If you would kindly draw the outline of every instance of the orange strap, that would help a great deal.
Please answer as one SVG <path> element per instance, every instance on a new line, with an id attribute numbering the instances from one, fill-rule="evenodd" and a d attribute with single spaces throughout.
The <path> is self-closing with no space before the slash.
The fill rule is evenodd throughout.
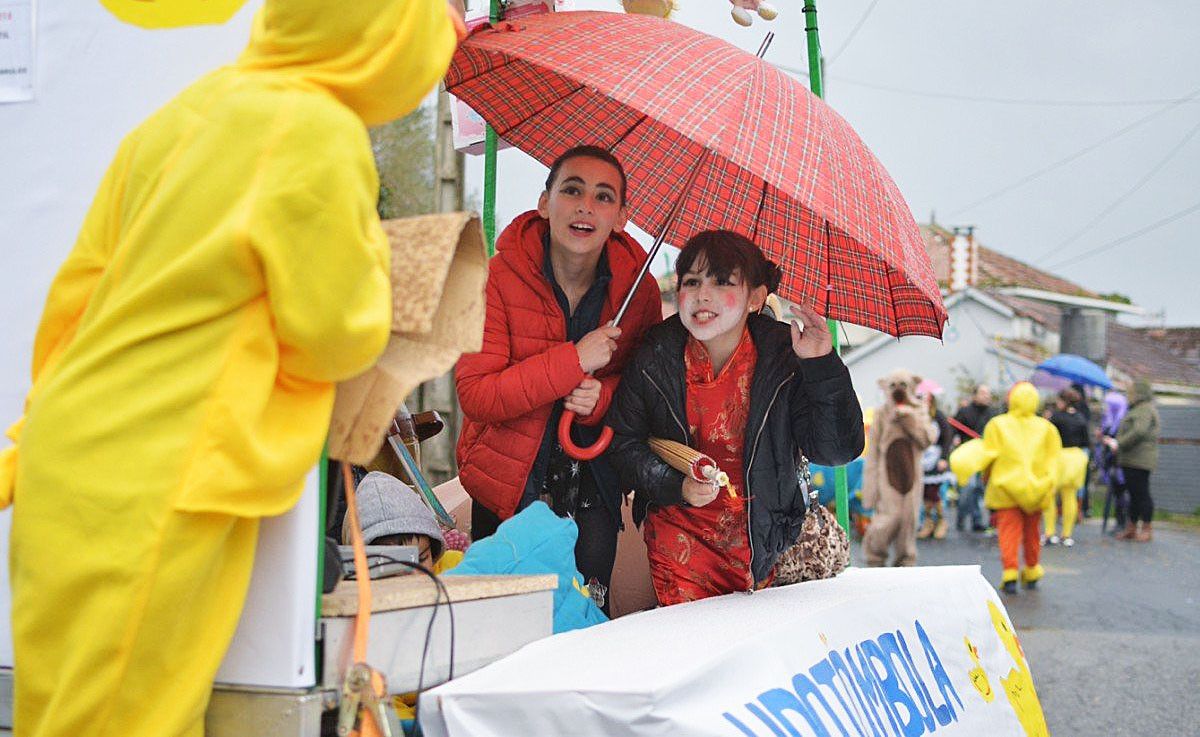
<path id="1" fill-rule="evenodd" d="M 365 663 L 369 631 L 369 622 L 372 610 L 370 580 L 361 528 L 357 512 L 353 475 L 349 463 L 341 462 L 349 518 L 356 575 L 357 597 L 357 611 L 354 624 L 353 661 L 357 663 Z M 360 731 L 350 733 L 364 737 L 382 737 L 381 726 L 375 723 L 374 713 L 366 710 L 360 724 Z M 382 676 L 372 668 L 372 686 L 378 699 L 383 699 L 385 695 Z"/>

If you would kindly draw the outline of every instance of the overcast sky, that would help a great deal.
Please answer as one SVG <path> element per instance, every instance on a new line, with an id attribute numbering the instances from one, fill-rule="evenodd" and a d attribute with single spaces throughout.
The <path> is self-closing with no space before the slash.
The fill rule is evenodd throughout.
<path id="1" fill-rule="evenodd" d="M 1200 229 L 1200 45 L 1195 41 L 1200 22 L 1200 5 L 1186 0 L 1015 2 L 973 0 L 818 0 L 822 44 L 827 61 L 826 100 L 853 125 L 894 177 L 919 222 L 927 222 L 932 211 L 943 226 L 972 225 L 984 245 L 1058 273 L 1098 292 L 1121 291 L 1150 311 L 1164 310 L 1168 325 L 1200 325 L 1200 254 L 1195 233 Z M 787 67 L 807 69 L 801 3 L 776 0 L 781 17 L 743 30 L 730 19 L 727 0 L 678 0 L 677 20 L 754 52 L 768 29 L 777 34 L 766 60 Z M 517 151 L 501 152 L 496 216 L 501 227 L 534 203 L 546 170 Z M 576 0 L 578 9 L 619 9 L 618 0 Z M 482 157 L 468 157 L 469 187 L 482 181 Z M 1089 256 L 1085 253 L 1158 225 L 1152 230 Z"/>

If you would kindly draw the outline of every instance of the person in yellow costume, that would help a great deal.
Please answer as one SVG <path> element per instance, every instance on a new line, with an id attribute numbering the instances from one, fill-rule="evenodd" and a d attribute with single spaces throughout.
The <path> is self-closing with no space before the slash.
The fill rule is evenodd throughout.
<path id="1" fill-rule="evenodd" d="M 1038 391 L 1028 381 L 1013 385 L 1008 397 L 1008 411 L 991 419 L 985 427 L 982 439 L 967 441 L 951 454 L 951 468 L 960 479 L 989 469 L 984 505 L 993 512 L 1003 567 L 1001 586 L 1006 593 L 1016 593 L 1018 579 L 1028 588 L 1034 588 L 1045 573 L 1040 561 L 1042 510 L 1059 483 L 1061 441 L 1058 430 L 1047 420 L 1036 415 L 1039 403 Z M 1025 567 L 1018 573 L 1018 562 L 1023 547 Z"/>
<path id="2" fill-rule="evenodd" d="M 202 77 L 125 137 L 99 188 L 74 248 L 53 281 L 35 341 L 32 389 L 0 460 L 0 501 L 14 507 L 10 549 L 15 660 L 15 734 L 21 737 L 200 736 L 211 684 L 238 621 L 251 572 L 259 519 L 293 507 L 321 450 L 333 405 L 334 383 L 369 369 L 388 339 L 391 309 L 388 242 L 376 212 L 378 181 L 366 128 L 411 111 L 444 74 L 461 28 L 444 0 L 267 0 L 255 19 L 251 41 L 237 62 Z"/>

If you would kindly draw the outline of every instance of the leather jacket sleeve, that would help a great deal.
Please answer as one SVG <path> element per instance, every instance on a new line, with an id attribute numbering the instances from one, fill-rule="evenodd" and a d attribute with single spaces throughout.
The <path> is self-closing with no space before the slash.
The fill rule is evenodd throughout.
<path id="1" fill-rule="evenodd" d="M 827 466 L 844 465 L 860 455 L 864 446 L 864 432 L 862 411 L 853 389 L 849 371 L 836 353 L 831 352 L 823 357 L 801 360 L 797 380 L 792 388 L 791 417 L 794 436 L 803 451 L 812 462 Z"/>
<path id="2" fill-rule="evenodd" d="M 663 506 L 682 503 L 682 486 L 684 475 L 671 467 L 650 449 L 646 440 L 652 435 L 653 419 L 656 412 L 666 412 L 665 407 L 655 407 L 661 400 L 647 383 L 643 373 L 651 347 L 646 345 L 626 368 L 607 416 L 608 423 L 615 433 L 609 452 L 623 488 L 631 489 L 638 495 L 642 495 L 652 504 Z"/>

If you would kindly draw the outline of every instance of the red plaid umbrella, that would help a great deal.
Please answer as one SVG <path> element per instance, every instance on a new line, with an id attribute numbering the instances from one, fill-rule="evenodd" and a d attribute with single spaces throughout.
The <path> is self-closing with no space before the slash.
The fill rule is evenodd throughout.
<path id="1" fill-rule="evenodd" d="M 562 12 L 524 18 L 475 33 L 459 47 L 446 78 L 447 89 L 481 114 L 506 141 L 548 165 L 566 149 L 584 142 L 608 148 L 621 160 L 628 174 L 631 218 L 644 230 L 677 245 L 701 230 L 725 227 L 750 237 L 784 268 L 781 296 L 810 305 L 825 316 L 871 327 L 895 335 L 939 335 L 947 316 L 920 233 L 902 196 L 880 163 L 841 117 L 787 74 L 728 43 L 670 21 L 636 15 L 601 12 Z M 684 182 L 695 173 L 677 218 L 667 218 Z"/>

